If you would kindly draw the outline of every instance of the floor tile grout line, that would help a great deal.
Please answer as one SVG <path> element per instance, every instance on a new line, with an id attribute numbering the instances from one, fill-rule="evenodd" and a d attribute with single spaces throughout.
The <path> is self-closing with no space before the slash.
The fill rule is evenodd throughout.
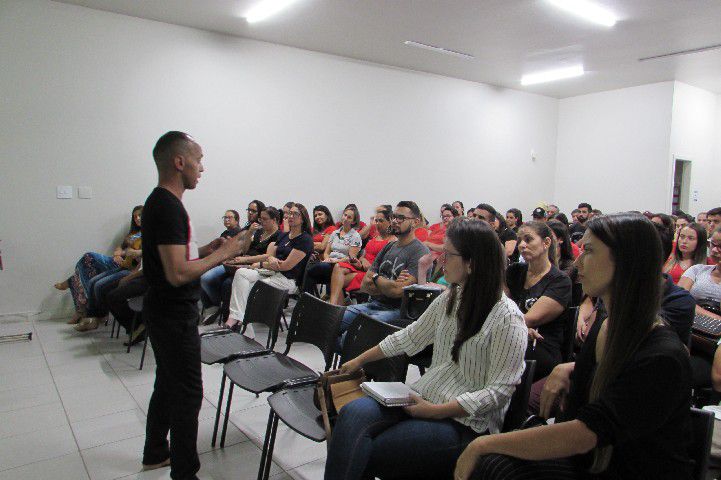
<path id="1" fill-rule="evenodd" d="M 79 445 L 77 437 L 74 431 L 64 402 L 54 376 L 50 367 L 41 337 L 37 336 L 49 371 L 54 385 L 62 406 L 64 412 L 66 416 L 67 423 L 76 445 L 77 451 L 82 462 L 87 476 L 90 480 L 90 474 L 86 462 Z M 36 327 L 35 320 L 32 321 L 34 331 Z"/>

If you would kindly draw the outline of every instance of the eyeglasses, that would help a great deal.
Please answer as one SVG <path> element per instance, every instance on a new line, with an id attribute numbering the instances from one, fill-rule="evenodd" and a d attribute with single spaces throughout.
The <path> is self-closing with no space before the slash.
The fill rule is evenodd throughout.
<path id="1" fill-rule="evenodd" d="M 399 214 L 391 214 L 391 221 L 398 221 L 396 222 L 401 223 L 406 220 L 418 218 L 413 216 L 406 217 L 405 215 Z"/>
<path id="2" fill-rule="evenodd" d="M 230 216 L 222 216 L 221 219 L 224 220 L 229 220 L 227 221 L 234 219 L 234 217 Z"/>
<path id="3" fill-rule="evenodd" d="M 287 217 L 300 217 L 301 215 L 301 213 L 299 212 L 295 212 L 291 211 L 286 214 Z"/>
<path id="4" fill-rule="evenodd" d="M 449 256 L 453 256 L 462 257 L 462 255 L 458 253 L 451 252 L 444 249 L 442 252 L 442 256 L 444 260 Z"/>

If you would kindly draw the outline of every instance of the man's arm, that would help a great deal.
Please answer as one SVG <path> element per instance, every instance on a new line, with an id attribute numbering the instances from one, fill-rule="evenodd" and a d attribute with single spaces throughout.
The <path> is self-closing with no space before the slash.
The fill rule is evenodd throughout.
<path id="1" fill-rule="evenodd" d="M 159 245 L 158 249 L 166 279 L 172 286 L 177 287 L 188 283 L 200 277 L 202 274 L 226 260 L 235 256 L 238 252 L 240 245 L 240 237 L 242 233 L 230 238 L 218 248 L 199 260 L 188 261 L 186 258 L 186 245 Z"/>

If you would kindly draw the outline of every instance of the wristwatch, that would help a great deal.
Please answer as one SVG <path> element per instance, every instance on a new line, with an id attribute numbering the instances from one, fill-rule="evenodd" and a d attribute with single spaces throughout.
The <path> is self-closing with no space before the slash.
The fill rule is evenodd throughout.
<path id="1" fill-rule="evenodd" d="M 377 286 L 377 280 L 380 276 L 380 274 L 376 272 L 376 273 L 373 274 L 371 278 L 372 278 L 372 280 L 373 284 Z"/>

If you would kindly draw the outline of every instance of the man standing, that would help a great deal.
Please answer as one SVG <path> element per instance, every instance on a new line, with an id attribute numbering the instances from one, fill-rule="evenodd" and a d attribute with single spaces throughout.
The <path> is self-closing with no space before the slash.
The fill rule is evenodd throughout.
<path id="1" fill-rule="evenodd" d="M 578 223 L 574 223 L 570 228 L 570 237 L 572 242 L 577 243 L 582 237 L 586 229 L 586 224 L 592 209 L 591 204 L 583 202 L 578 205 L 579 212 L 576 218 Z"/>
<path id="2" fill-rule="evenodd" d="M 156 379 L 147 414 L 146 439 L 143 456 L 143 471 L 171 465 L 170 477 L 175 480 L 194 480 L 200 467 L 197 448 L 198 415 L 202 400 L 202 384 L 200 354 L 200 340 L 197 328 L 198 312 L 197 304 L 200 292 L 198 279 L 204 272 L 235 255 L 239 248 L 239 236 L 216 240 L 199 249 L 196 242 L 192 225 L 181 200 L 185 190 L 195 188 L 203 171 L 201 147 L 186 133 L 171 131 L 159 138 L 152 152 L 159 176 L 158 185 L 147 199 L 144 208 L 142 234 L 143 268 L 149 287 L 143 306 L 143 314 L 156 360 Z"/>

